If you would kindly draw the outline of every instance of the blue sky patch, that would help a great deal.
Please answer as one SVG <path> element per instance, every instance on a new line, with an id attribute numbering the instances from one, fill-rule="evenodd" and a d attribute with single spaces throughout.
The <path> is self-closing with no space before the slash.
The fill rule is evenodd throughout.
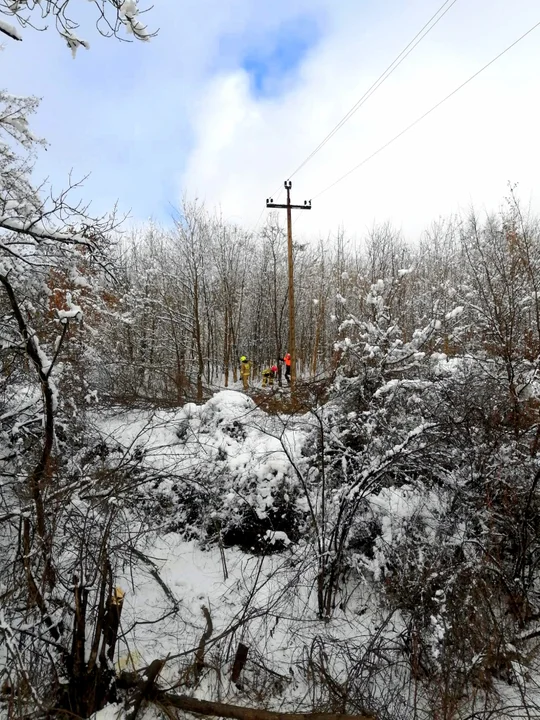
<path id="1" fill-rule="evenodd" d="M 279 96 L 285 89 L 310 50 L 316 46 L 321 36 L 320 27 L 313 17 L 300 17 L 279 26 L 256 47 L 248 48 L 240 64 L 250 77 L 253 94 L 257 97 L 266 97 Z"/>

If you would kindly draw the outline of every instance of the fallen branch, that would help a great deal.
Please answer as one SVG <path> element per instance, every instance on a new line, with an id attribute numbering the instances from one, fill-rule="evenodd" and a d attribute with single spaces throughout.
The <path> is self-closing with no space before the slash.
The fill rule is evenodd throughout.
<path id="1" fill-rule="evenodd" d="M 177 695 L 165 693 L 158 693 L 156 698 L 161 704 L 192 713 L 211 716 L 215 716 L 237 720 L 376 720 L 375 716 L 367 715 L 352 715 L 337 713 L 290 713 L 276 712 L 259 709 L 197 699 L 183 695 Z"/>
<path id="2" fill-rule="evenodd" d="M 367 714 L 357 715 L 351 715 L 343 713 L 320 712 L 306 713 L 286 713 L 205 700 L 198 699 L 184 695 L 178 695 L 161 690 L 154 684 L 157 677 L 163 666 L 169 657 L 162 661 L 155 660 L 149 665 L 145 674 L 147 679 L 143 680 L 138 672 L 122 672 L 116 686 L 127 690 L 136 688 L 136 698 L 143 696 L 147 699 L 165 707 L 178 709 L 188 713 L 226 718 L 233 720 L 377 720 L 376 716 Z"/>
<path id="3" fill-rule="evenodd" d="M 206 627 L 198 646 L 195 656 L 195 666 L 194 670 L 195 678 L 195 682 L 197 683 L 205 663 L 205 649 L 207 640 L 210 638 L 213 632 L 213 625 L 209 610 L 204 606 L 201 607 L 206 621 Z"/>
<path id="4" fill-rule="evenodd" d="M 244 643 L 240 642 L 238 645 L 232 669 L 231 680 L 233 683 L 237 683 L 243 668 L 244 668 L 249 650 L 249 646 L 245 645 Z"/>
<path id="5" fill-rule="evenodd" d="M 179 601 L 171 590 L 163 580 L 159 574 L 158 568 L 156 564 L 140 551 L 135 548 L 130 548 L 130 552 L 147 565 L 150 569 L 150 573 L 155 580 L 160 586 L 168 599 L 170 600 L 173 605 L 173 610 L 176 612 L 179 608 Z"/>
<path id="6" fill-rule="evenodd" d="M 128 713 L 127 718 L 129 720 L 135 720 L 136 717 L 143 701 L 151 695 L 153 687 L 165 663 L 165 660 L 154 660 L 148 668 L 147 679 L 141 684 L 137 693 L 134 699 L 132 711 Z"/>

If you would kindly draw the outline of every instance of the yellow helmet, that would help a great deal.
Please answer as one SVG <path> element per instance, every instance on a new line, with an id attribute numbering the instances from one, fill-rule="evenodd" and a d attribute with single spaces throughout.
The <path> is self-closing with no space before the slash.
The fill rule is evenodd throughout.
<path id="1" fill-rule="evenodd" d="M 243 362 L 247 362 L 247 357 L 244 355 L 240 357 L 240 361 Z"/>

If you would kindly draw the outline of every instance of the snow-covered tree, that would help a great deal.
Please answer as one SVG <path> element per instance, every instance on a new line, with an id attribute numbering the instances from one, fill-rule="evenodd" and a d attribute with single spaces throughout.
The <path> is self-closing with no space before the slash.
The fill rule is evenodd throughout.
<path id="1" fill-rule="evenodd" d="M 0 520 L 2 592 L 0 596 L 0 652 L 2 659 L 3 697 L 12 703 L 16 697 L 19 715 L 65 707 L 85 717 L 105 702 L 111 693 L 111 658 L 115 648 L 121 602 L 113 584 L 122 552 L 112 550 L 123 532 L 116 504 L 83 497 L 85 487 L 99 476 L 102 491 L 116 468 L 105 474 L 87 444 L 92 445 L 92 430 L 84 418 L 84 406 L 96 397 L 88 381 L 95 363 L 92 345 L 100 312 L 109 311 L 110 297 L 106 287 L 113 275 L 111 248 L 118 225 L 114 211 L 99 218 L 92 215 L 88 205 L 71 199 L 79 184 L 70 181 L 67 189 L 56 195 L 32 181 L 33 154 L 44 144 L 30 131 L 29 116 L 36 110 L 37 101 L 0 92 L 0 276 L 2 317 L 0 322 L 2 371 L 1 394 Z M 11 15 L 23 27 L 51 17 L 72 50 L 85 43 L 73 34 L 77 26 L 69 14 L 68 2 L 1 2 L 0 15 Z M 100 18 L 114 35 L 123 25 L 141 40 L 148 36 L 134 3 L 94 3 Z M 19 40 L 18 30 L 0 19 L 0 31 Z M 107 13 L 111 8 L 115 14 L 112 22 Z"/>
<path id="2" fill-rule="evenodd" d="M 90 48 L 89 41 L 78 36 L 81 21 L 80 17 L 86 14 L 70 0 L 0 0 L 0 32 L 12 39 L 21 41 L 24 37 L 20 30 L 28 27 L 41 30 L 45 29 L 49 21 L 53 22 L 58 33 L 65 41 L 74 58 L 78 47 Z M 93 15 L 92 20 L 100 34 L 107 37 L 112 36 L 119 37 L 121 30 L 139 40 L 147 41 L 153 35 L 141 18 L 138 0 L 91 0 Z M 10 22 L 3 20 L 2 16 L 9 18 Z"/>

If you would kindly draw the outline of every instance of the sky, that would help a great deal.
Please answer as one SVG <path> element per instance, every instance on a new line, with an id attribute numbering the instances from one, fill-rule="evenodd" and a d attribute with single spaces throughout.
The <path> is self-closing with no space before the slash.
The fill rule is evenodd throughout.
<path id="1" fill-rule="evenodd" d="M 90 50 L 79 49 L 75 60 L 52 26 L 46 33 L 24 28 L 22 43 L 5 38 L 0 59 L 1 84 L 12 93 L 43 98 L 31 128 L 50 142 L 36 163 L 36 180 L 47 176 L 55 189 L 64 187 L 69 175 L 86 178 L 83 195 L 99 213 L 116 203 L 135 223 L 151 218 L 167 224 L 185 196 L 220 210 L 224 218 L 252 229 L 266 221 L 265 198 L 283 201 L 282 185 L 440 7 L 443 0 L 179 0 L 158 0 L 143 19 L 159 33 L 149 43 L 127 43 L 101 37 L 94 28 L 91 3 L 71 2 L 82 13 L 79 35 L 90 42 Z M 412 241 L 434 220 L 475 207 L 480 211 L 496 211 L 504 204 L 508 182 L 516 183 L 523 203 L 540 213 L 540 190 L 536 181 L 540 164 L 540 28 L 405 135 L 327 192 L 320 193 L 438 102 L 540 20 L 537 0 L 460 0 L 348 123 L 293 177 L 292 199 L 296 204 L 313 198 L 311 211 L 297 213 L 294 232 L 305 237 L 325 236 L 343 226 L 349 234 L 360 236 L 375 223 L 390 221 Z"/>

